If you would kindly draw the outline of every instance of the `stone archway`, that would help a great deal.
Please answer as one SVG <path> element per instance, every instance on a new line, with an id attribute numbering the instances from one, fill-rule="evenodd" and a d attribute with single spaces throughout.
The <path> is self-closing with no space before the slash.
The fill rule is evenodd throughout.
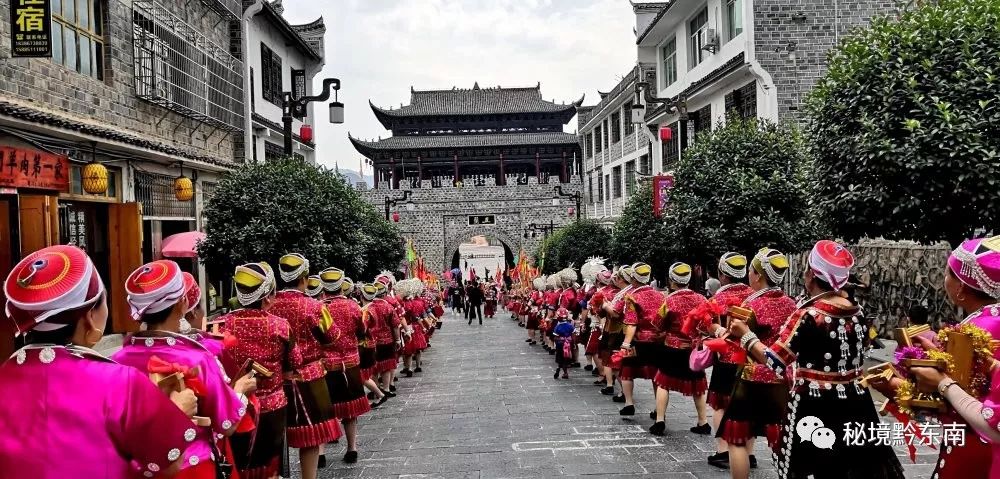
<path id="1" fill-rule="evenodd" d="M 523 228 L 519 211 L 492 215 L 495 219 L 494 224 L 488 225 L 468 225 L 468 215 L 446 215 L 443 222 L 444 248 L 442 252 L 442 262 L 440 266 L 444 269 L 451 269 L 452 260 L 461 243 L 469 241 L 473 236 L 482 236 L 496 239 L 512 252 L 516 262 L 516 256 L 522 248 L 524 241 L 522 237 Z"/>

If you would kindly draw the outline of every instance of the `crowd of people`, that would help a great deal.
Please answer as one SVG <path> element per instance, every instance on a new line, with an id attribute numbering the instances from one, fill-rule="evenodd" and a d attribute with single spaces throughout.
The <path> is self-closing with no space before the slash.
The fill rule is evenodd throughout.
<path id="1" fill-rule="evenodd" d="M 443 314 L 441 291 L 417 279 L 399 280 L 387 271 L 366 284 L 356 284 L 339 269 L 330 267 L 311 277 L 309 260 L 296 253 L 282 255 L 275 271 L 264 261 L 237 266 L 233 276 L 239 307 L 206 325 L 198 282 L 171 260 L 157 260 L 141 266 L 129 276 L 124 287 L 133 320 L 139 323 L 139 331 L 125 337 L 123 347 L 109 359 L 92 349 L 102 337 L 108 321 L 108 293 L 91 259 L 79 248 L 65 245 L 45 248 L 25 257 L 14 267 L 4 283 L 7 316 L 15 323 L 22 347 L 0 367 L 0 390 L 9 392 L 8 407 L 0 409 L 0 471 L 16 471 L 19 476 L 44 478 L 67 477 L 120 478 L 151 477 L 271 479 L 287 467 L 287 448 L 298 448 L 302 478 L 314 479 L 325 464 L 324 446 L 346 436 L 345 463 L 358 461 L 357 419 L 395 396 L 395 374 L 401 358 L 407 378 L 422 371 L 421 357 Z"/>
<path id="2" fill-rule="evenodd" d="M 478 319 L 479 324 L 483 325 L 483 317 L 490 319 L 494 318 L 498 308 L 500 298 L 503 293 L 503 285 L 494 281 L 481 282 L 473 276 L 470 280 L 463 284 L 457 279 L 452 279 L 449 283 L 446 296 L 453 312 L 463 314 L 468 320 L 468 324 L 472 324 L 473 320 Z"/>
<path id="3" fill-rule="evenodd" d="M 846 429 L 858 425 L 875 428 L 880 421 L 869 386 L 894 399 L 904 376 L 914 377 L 924 389 L 939 391 L 954 411 L 937 419 L 957 422 L 967 430 L 968 441 L 941 447 L 933 478 L 1000 478 L 1000 414 L 993 414 L 1000 402 L 1000 369 L 995 361 L 987 365 L 993 382 L 978 394 L 962 389 L 947 373 L 934 368 L 895 366 L 896 376 L 866 373 L 864 362 L 875 338 L 869 335 L 871 324 L 855 297 L 851 273 L 855 260 L 847 248 L 826 239 L 815 244 L 803 272 L 804 294 L 794 300 L 782 288 L 790 266 L 788 257 L 773 248 L 764 248 L 749 258 L 737 252 L 724 253 L 718 262 L 718 283 L 708 297 L 690 288 L 693 268 L 682 261 L 669 266 L 665 290 L 656 289 L 651 266 L 640 263 L 609 269 L 601 259 L 589 260 L 578 272 L 571 268 L 522 282 L 508 293 L 505 306 L 527 331 L 527 344 L 541 344 L 558 361 L 554 378 L 567 378 L 569 367 L 579 366 L 580 349 L 601 393 L 622 404 L 620 416 L 635 416 L 635 381 L 649 381 L 655 399 L 650 434 L 664 436 L 671 393 L 691 398 L 698 418 L 690 433 L 715 436 L 717 451 L 706 458 L 709 464 L 729 469 L 733 479 L 746 479 L 755 466 L 754 441 L 760 437 L 768 442 L 780 478 L 903 478 L 902 466 L 888 441 L 858 441 Z M 953 306 L 972 314 L 956 324 L 973 326 L 997 338 L 1000 333 L 1000 239 L 968 240 L 951 254 L 943 285 Z M 942 350 L 936 334 L 926 333 L 919 344 L 927 351 Z"/>

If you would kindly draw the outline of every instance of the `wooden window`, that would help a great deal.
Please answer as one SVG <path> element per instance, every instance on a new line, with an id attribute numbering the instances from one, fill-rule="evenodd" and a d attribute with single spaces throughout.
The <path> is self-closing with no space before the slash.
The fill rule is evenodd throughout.
<path id="1" fill-rule="evenodd" d="M 79 73 L 98 79 L 103 79 L 104 62 L 103 11 L 102 0 L 51 0 L 52 21 L 53 61 Z"/>
<path id="2" fill-rule="evenodd" d="M 746 119 L 755 118 L 757 114 L 756 105 L 756 84 L 752 82 L 744 86 L 731 92 L 725 96 L 725 107 L 727 115 L 735 115 L 738 117 Z"/>
<path id="3" fill-rule="evenodd" d="M 612 114 L 610 119 L 611 127 L 611 142 L 612 144 L 620 142 L 622 134 L 621 129 L 621 113 L 617 111 Z"/>
<path id="4" fill-rule="evenodd" d="M 635 161 L 628 161 L 625 166 L 625 195 L 630 196 L 634 193 L 636 185 L 636 165 Z"/>
<path id="5" fill-rule="evenodd" d="M 621 166 L 617 166 L 612 169 L 612 180 L 613 194 L 614 198 L 622 198 L 622 170 Z"/>
<path id="6" fill-rule="evenodd" d="M 673 132 L 671 140 L 663 143 L 662 152 L 662 165 L 664 170 L 669 170 L 672 166 L 679 159 L 680 147 L 680 140 L 679 122 L 675 122 L 669 126 Z"/>
<path id="7" fill-rule="evenodd" d="M 262 42 L 261 45 L 261 75 L 262 97 L 267 101 L 275 105 L 280 107 L 282 103 L 282 59 Z"/>
<path id="8" fill-rule="evenodd" d="M 636 125 L 632 121 L 631 114 L 631 110 L 633 103 L 631 100 L 623 104 L 622 113 L 623 117 L 625 121 L 623 125 L 625 135 L 629 135 L 633 133 Z"/>
<path id="9" fill-rule="evenodd" d="M 665 45 L 661 47 L 661 57 L 662 65 L 661 78 L 663 79 L 662 88 L 668 87 L 677 81 L 677 66 L 676 43 L 676 39 L 672 37 Z"/>
<path id="10" fill-rule="evenodd" d="M 602 126 L 598 125 L 594 131 L 596 139 L 596 148 L 595 152 L 599 153 L 603 151 L 602 130 Z"/>
<path id="11" fill-rule="evenodd" d="M 693 18 L 689 21 L 689 47 L 688 51 L 689 69 L 699 65 L 705 58 L 706 52 L 704 48 L 708 43 L 708 11 L 706 6 Z"/>

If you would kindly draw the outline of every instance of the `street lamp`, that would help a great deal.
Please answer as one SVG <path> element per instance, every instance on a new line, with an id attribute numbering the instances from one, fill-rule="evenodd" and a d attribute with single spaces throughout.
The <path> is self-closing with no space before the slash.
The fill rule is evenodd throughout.
<path id="1" fill-rule="evenodd" d="M 323 80 L 322 94 L 314 96 L 304 96 L 300 98 L 294 98 L 291 92 L 283 92 L 282 99 L 284 146 L 284 154 L 288 157 L 292 156 L 293 146 L 292 127 L 293 117 L 305 117 L 307 104 L 314 102 L 324 102 L 330 98 L 331 87 L 334 93 L 334 101 L 329 104 L 329 117 L 331 123 L 338 124 L 344 123 L 344 104 L 338 101 L 337 97 L 341 84 L 339 79 L 329 78 Z"/>
<path id="2" fill-rule="evenodd" d="M 536 238 L 539 231 L 543 234 L 543 239 L 547 239 L 550 234 L 554 232 L 555 227 L 553 219 L 552 221 L 551 219 L 549 225 L 543 224 L 539 225 L 539 224 L 532 223 L 525 226 L 524 237 L 525 239 L 529 238 L 529 230 L 531 238 Z"/>
<path id="3" fill-rule="evenodd" d="M 386 221 L 389 221 L 390 217 L 390 208 L 396 206 L 400 202 L 406 202 L 406 206 L 409 211 L 413 211 L 415 209 L 415 205 L 409 199 L 412 193 L 412 190 L 403 190 L 403 197 L 393 198 L 389 198 L 387 195 L 384 199 L 384 208 Z"/>
<path id="4" fill-rule="evenodd" d="M 571 194 L 563 192 L 562 185 L 556 185 L 555 191 L 557 196 L 553 200 L 553 204 L 558 206 L 558 199 L 561 197 L 570 198 L 574 200 L 576 205 L 575 209 L 576 215 L 576 219 L 579 220 L 581 219 L 581 208 L 582 196 L 579 192 L 575 192 Z"/>

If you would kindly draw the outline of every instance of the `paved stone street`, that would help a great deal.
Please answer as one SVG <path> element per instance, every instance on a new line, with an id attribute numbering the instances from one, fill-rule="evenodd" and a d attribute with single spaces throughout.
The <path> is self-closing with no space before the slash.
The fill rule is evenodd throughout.
<path id="1" fill-rule="evenodd" d="M 360 461 L 351 467 L 340 462 L 343 445 L 327 448 L 328 468 L 321 470 L 321 478 L 358 477 L 417 477 L 508 478 L 521 477 L 643 475 L 666 478 L 729 478 L 728 472 L 708 465 L 704 458 L 714 450 L 714 439 L 691 434 L 688 429 L 695 421 L 694 407 L 688 399 L 674 394 L 668 413 L 666 437 L 656 438 L 645 431 L 652 422 L 647 415 L 652 406 L 652 396 L 647 387 L 637 393 L 637 413 L 632 420 L 623 420 L 618 414 L 619 405 L 599 393 L 591 375 L 581 369 L 571 370 L 571 380 L 553 380 L 554 359 L 538 346 L 530 347 L 524 341 L 525 333 L 502 311 L 482 326 L 467 326 L 461 318 L 449 314 L 425 356 L 424 372 L 412 378 L 401 378 L 398 383 L 399 396 L 361 420 Z M 917 456 L 922 465 L 910 465 L 909 458 L 902 458 L 910 478 L 929 478 L 934 454 Z M 769 454 L 761 443 L 756 450 L 761 465 L 750 477 L 775 477 Z"/>

